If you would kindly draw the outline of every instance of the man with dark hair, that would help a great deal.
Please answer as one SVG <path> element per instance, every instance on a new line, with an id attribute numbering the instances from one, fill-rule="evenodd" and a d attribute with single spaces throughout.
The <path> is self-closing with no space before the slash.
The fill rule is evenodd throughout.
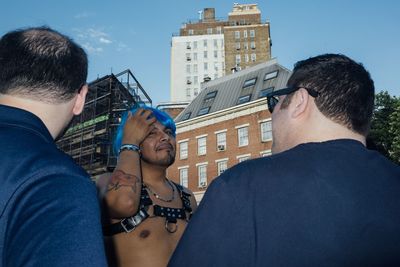
<path id="1" fill-rule="evenodd" d="M 368 150 L 365 146 L 374 104 L 374 84 L 365 68 L 344 55 L 326 54 L 300 61 L 296 64 L 286 88 L 274 91 L 267 95 L 267 103 L 272 116 L 272 131 L 273 135 L 272 156 L 243 162 L 226 171 L 210 185 L 195 215 L 186 230 L 170 262 L 170 266 L 400 266 L 400 166 L 395 165 L 375 151 Z"/>
<path id="2" fill-rule="evenodd" d="M 1 154 L 0 173 L 0 266 L 107 266 L 102 240 L 99 209 L 95 187 L 86 172 L 75 164 L 71 158 L 57 149 L 54 141 L 64 130 L 74 115 L 80 114 L 83 109 L 88 88 L 86 84 L 88 62 L 86 54 L 83 49 L 66 36 L 46 27 L 39 27 L 12 31 L 0 38 L 0 150 Z"/>
<path id="3" fill-rule="evenodd" d="M 193 212 L 197 206 L 194 196 L 188 189 L 169 180 L 167 176 L 167 168 L 172 165 L 175 159 L 176 147 L 175 132 L 176 128 L 174 122 L 170 116 L 164 112 L 150 107 L 135 108 L 123 118 L 116 137 L 115 146 L 119 157 L 117 165 L 111 177 L 103 176 L 98 183 L 101 191 L 105 193 L 105 203 L 107 218 L 103 229 L 106 241 L 107 252 L 110 266 L 128 267 L 133 266 L 149 267 L 166 266 Z"/>

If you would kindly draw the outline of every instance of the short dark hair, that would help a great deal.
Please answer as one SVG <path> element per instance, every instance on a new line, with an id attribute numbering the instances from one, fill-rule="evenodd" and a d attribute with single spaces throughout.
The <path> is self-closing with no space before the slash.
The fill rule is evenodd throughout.
<path id="1" fill-rule="evenodd" d="M 346 56 L 339 54 L 326 54 L 314 57 L 296 63 L 292 74 L 288 81 L 288 86 L 305 87 L 311 88 L 319 92 L 319 96 L 315 98 L 315 102 L 320 112 L 330 119 L 345 126 L 349 129 L 355 132 L 366 136 L 369 132 L 374 106 L 374 83 L 370 76 L 369 72 L 365 69 L 361 63 L 358 63 Z"/>
<path id="2" fill-rule="evenodd" d="M 80 89 L 86 83 L 88 63 L 87 56 L 83 49 L 68 37 L 48 27 L 43 26 L 16 30 L 5 34 L 0 40 L 0 93 L 5 94 L 22 96 L 28 98 L 45 102 L 54 103 L 61 103 L 71 99 Z"/>

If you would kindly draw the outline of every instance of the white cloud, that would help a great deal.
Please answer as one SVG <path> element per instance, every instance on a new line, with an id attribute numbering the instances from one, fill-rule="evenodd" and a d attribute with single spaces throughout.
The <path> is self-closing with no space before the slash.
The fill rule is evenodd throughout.
<path id="1" fill-rule="evenodd" d="M 82 29 L 76 28 L 72 30 L 76 33 L 77 39 L 79 43 L 81 43 L 84 48 L 90 53 L 95 53 L 97 54 L 103 52 L 105 48 L 105 45 L 109 45 L 113 43 L 113 41 L 109 35 L 106 32 L 99 28 L 95 28 L 90 28 Z"/>
<path id="2" fill-rule="evenodd" d="M 99 42 L 106 44 L 108 44 L 112 43 L 112 41 L 103 37 L 100 37 L 99 40 Z"/>

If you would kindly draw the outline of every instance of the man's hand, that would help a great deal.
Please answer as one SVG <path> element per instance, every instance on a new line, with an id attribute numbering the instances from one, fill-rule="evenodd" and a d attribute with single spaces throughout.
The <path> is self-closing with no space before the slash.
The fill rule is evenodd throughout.
<path id="1" fill-rule="evenodd" d="M 135 114 L 129 113 L 125 124 L 123 133 L 122 144 L 134 144 L 139 146 L 142 141 L 146 138 L 153 128 L 153 124 L 157 121 L 151 110 L 146 110 L 140 107 Z"/>

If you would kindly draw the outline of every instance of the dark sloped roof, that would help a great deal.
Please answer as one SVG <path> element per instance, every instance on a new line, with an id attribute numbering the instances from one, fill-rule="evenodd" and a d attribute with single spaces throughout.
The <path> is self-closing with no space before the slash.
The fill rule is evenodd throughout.
<path id="1" fill-rule="evenodd" d="M 194 118 L 203 115 L 199 115 L 199 111 L 203 111 L 207 114 L 226 109 L 240 104 L 239 98 L 247 103 L 259 99 L 261 91 L 272 87 L 279 89 L 285 87 L 288 79 L 291 73 L 289 70 L 278 64 L 276 59 L 271 60 L 223 77 L 218 79 L 201 84 L 201 92 L 185 109 L 174 121 L 178 122 Z M 277 76 L 271 79 L 265 80 L 266 74 L 272 73 L 277 71 Z M 256 78 L 255 84 L 242 88 L 246 81 L 251 84 L 250 80 Z M 211 97 L 215 94 L 214 98 Z"/>

